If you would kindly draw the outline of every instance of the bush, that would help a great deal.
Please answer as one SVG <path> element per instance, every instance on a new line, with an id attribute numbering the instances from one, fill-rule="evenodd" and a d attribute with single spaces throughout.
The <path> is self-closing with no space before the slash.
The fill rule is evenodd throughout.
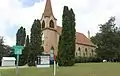
<path id="1" fill-rule="evenodd" d="M 95 62 L 102 62 L 102 59 L 97 57 L 79 57 L 81 56 L 75 58 L 75 60 L 76 63 L 82 63 Z"/>

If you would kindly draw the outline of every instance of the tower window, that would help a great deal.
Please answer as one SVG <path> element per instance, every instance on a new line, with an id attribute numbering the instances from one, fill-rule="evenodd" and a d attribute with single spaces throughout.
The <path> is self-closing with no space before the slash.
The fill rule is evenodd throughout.
<path id="1" fill-rule="evenodd" d="M 45 28 L 45 21 L 43 20 L 42 24 L 42 28 Z"/>
<path id="2" fill-rule="evenodd" d="M 50 20 L 49 26 L 52 28 L 54 28 L 54 24 L 53 20 Z"/>

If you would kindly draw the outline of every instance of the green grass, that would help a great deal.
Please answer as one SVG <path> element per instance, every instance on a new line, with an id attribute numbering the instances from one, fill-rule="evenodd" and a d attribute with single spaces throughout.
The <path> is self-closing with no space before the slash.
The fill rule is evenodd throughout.
<path id="1" fill-rule="evenodd" d="M 57 75 L 55 76 L 120 76 L 120 63 L 84 63 L 80 64 L 76 64 L 75 66 L 71 67 L 58 67 L 57 70 Z M 29 68 L 19 68 L 19 73 L 20 75 L 18 76 L 53 76 L 53 67 L 49 68 L 39 68 L 39 69 L 35 67 L 31 67 Z M 2 73 L 2 76 L 15 76 L 15 69 L 11 69 L 7 70 L 9 69 L 5 70 L 6 69 L 2 70 L 4 69 L 1 70 L 0 68 L 0 72 Z"/>

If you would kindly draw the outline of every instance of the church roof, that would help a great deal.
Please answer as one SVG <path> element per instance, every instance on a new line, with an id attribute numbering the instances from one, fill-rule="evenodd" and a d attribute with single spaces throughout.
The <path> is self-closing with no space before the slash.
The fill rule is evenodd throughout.
<path id="1" fill-rule="evenodd" d="M 52 6 L 51 5 L 51 1 L 50 0 L 46 0 L 46 3 L 44 11 L 43 16 L 47 17 L 51 17 L 49 16 L 53 15 Z"/>
<path id="2" fill-rule="evenodd" d="M 77 32 L 76 33 L 76 43 L 84 45 L 95 46 L 91 41 L 91 40 L 87 38 L 84 34 Z M 57 27 L 57 31 L 60 35 L 62 31 L 62 27 L 58 26 Z"/>
<path id="3" fill-rule="evenodd" d="M 76 43 L 81 44 L 87 45 L 96 46 L 91 42 L 92 41 L 83 34 L 78 32 L 76 32 L 76 33 Z"/>

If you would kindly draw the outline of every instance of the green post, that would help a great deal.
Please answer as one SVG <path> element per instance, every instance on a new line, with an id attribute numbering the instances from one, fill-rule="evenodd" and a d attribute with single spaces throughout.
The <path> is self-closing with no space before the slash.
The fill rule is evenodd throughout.
<path id="1" fill-rule="evenodd" d="M 17 55 L 17 59 L 16 70 L 16 76 L 19 76 L 19 74 L 18 71 L 19 73 L 18 68 L 19 56 L 19 55 L 23 54 L 22 53 L 23 48 L 24 50 L 24 46 L 16 46 L 18 45 L 14 46 L 13 45 L 14 53 L 15 54 Z"/>
<path id="2" fill-rule="evenodd" d="M 18 66 L 19 58 L 19 54 L 17 54 L 17 60 L 16 71 L 16 76 L 19 76 L 18 70 Z"/>

